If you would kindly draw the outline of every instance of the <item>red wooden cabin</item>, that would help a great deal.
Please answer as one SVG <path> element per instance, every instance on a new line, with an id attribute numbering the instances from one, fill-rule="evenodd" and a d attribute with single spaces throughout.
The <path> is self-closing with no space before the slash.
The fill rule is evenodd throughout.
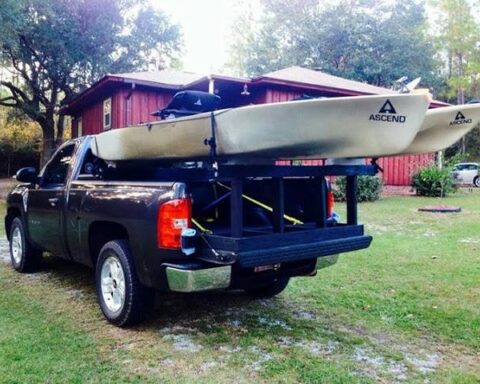
<path id="1" fill-rule="evenodd" d="M 110 129 L 115 129 L 157 120 L 150 114 L 166 106 L 176 92 L 187 89 L 191 89 L 214 92 L 221 97 L 221 108 L 237 107 L 245 105 L 288 101 L 303 95 L 333 97 L 391 93 L 391 90 L 337 77 L 321 72 L 298 67 L 290 67 L 251 79 L 225 76 L 213 74 L 205 76 L 187 72 L 171 71 L 128 73 L 105 76 L 91 87 L 80 94 L 61 112 L 72 117 L 72 136 L 76 137 L 81 135 L 94 134 Z M 409 185 L 412 172 L 434 160 L 434 154 L 424 154 L 381 159 L 379 163 L 384 169 L 383 179 L 385 184 L 394 185 Z M 430 107 L 438 107 L 446 104 L 435 101 Z M 316 161 L 306 162 L 315 166 Z"/>

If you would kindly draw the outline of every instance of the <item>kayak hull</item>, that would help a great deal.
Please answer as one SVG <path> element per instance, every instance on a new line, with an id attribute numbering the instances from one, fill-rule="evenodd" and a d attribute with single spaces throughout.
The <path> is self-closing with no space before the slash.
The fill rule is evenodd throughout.
<path id="1" fill-rule="evenodd" d="M 446 148 L 454 144 L 474 128 L 480 123 L 480 104 L 468 104 L 466 105 L 458 105 L 439 108 L 427 111 L 424 121 L 417 135 L 413 141 L 401 154 L 413 154 L 437 152 Z"/>
<path id="2" fill-rule="evenodd" d="M 206 143 L 214 134 L 216 146 L 215 150 L 217 157 L 241 159 L 273 159 L 371 157 L 394 154 L 402 151 L 410 145 L 422 124 L 430 100 L 427 95 L 396 94 L 385 96 L 363 96 L 306 100 L 248 106 L 223 110 L 186 117 L 108 131 L 94 137 L 92 149 L 95 155 L 106 160 L 158 159 L 172 160 L 208 158 L 211 154 L 211 147 Z"/>

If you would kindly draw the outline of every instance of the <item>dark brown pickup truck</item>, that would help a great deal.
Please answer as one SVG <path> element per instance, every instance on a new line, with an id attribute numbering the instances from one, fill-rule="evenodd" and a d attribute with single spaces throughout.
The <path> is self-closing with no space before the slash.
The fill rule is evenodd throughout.
<path id="1" fill-rule="evenodd" d="M 372 237 L 364 235 L 363 226 L 357 224 L 356 197 L 356 175 L 375 175 L 376 165 L 344 166 L 339 165 L 323 166 L 233 165 L 214 162 L 187 162 L 168 164 L 155 161 L 106 162 L 94 156 L 90 148 L 91 136 L 70 141 L 61 147 L 38 175 L 33 167 L 21 169 L 16 176 L 19 183 L 10 193 L 7 200 L 6 231 L 9 240 L 12 266 L 19 272 L 33 272 L 38 266 L 44 251 L 94 268 L 100 306 L 106 318 L 118 327 L 141 321 L 152 300 L 154 290 L 188 292 L 215 289 L 242 289 L 254 297 L 269 297 L 281 293 L 292 276 L 313 276 L 318 269 L 335 263 L 339 253 L 368 248 Z M 333 201 L 326 179 L 328 175 L 347 175 L 347 223 L 340 223 L 332 208 Z"/>

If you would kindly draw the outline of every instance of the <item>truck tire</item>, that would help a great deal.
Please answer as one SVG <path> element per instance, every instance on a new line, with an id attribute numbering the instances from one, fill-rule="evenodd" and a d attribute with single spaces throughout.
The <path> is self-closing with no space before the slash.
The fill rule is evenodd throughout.
<path id="1" fill-rule="evenodd" d="M 11 264 L 16 271 L 23 273 L 28 273 L 35 272 L 39 267 L 41 262 L 42 252 L 32 246 L 26 237 L 23 223 L 20 217 L 15 217 L 12 222 L 10 228 L 9 248 L 10 252 Z"/>
<path id="2" fill-rule="evenodd" d="M 117 326 L 122 327 L 136 324 L 143 320 L 153 302 L 154 292 L 141 284 L 137 276 L 134 262 L 129 245 L 127 240 L 115 240 L 107 243 L 101 249 L 97 260 L 95 276 L 96 280 L 96 289 L 100 307 L 104 315 L 108 321 Z"/>
<path id="3" fill-rule="evenodd" d="M 274 279 L 270 282 L 262 285 L 245 288 L 246 293 L 250 296 L 254 298 L 270 298 L 275 296 L 281 293 L 287 286 L 289 282 L 290 277 L 281 277 Z"/>
<path id="4" fill-rule="evenodd" d="M 480 176 L 477 176 L 474 180 L 473 182 L 476 187 L 479 188 L 480 188 Z"/>

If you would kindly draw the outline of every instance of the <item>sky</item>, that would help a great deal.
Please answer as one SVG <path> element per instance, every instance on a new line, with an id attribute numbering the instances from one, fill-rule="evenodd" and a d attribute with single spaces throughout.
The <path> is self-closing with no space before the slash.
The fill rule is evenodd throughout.
<path id="1" fill-rule="evenodd" d="M 172 20 L 180 25 L 183 33 L 184 47 L 182 58 L 183 70 L 203 74 L 218 73 L 231 74 L 224 66 L 228 59 L 228 50 L 232 24 L 236 22 L 240 13 L 248 7 L 252 7 L 254 12 L 261 12 L 260 0 L 148 0 L 153 6 L 166 12 Z M 432 21 L 438 16 L 434 7 L 428 5 L 426 9 L 428 19 Z M 477 19 L 480 19 L 480 13 L 474 11 L 473 13 Z M 473 6 L 477 1 L 470 0 Z M 323 0 L 333 2 L 337 0 Z"/>
<path id="2" fill-rule="evenodd" d="M 183 69 L 189 71 L 202 74 L 215 73 L 225 73 L 223 67 L 228 59 L 228 44 L 231 28 L 240 9 L 240 3 L 243 7 L 246 1 L 230 0 L 150 0 L 152 5 L 162 10 L 171 16 L 172 21 L 180 24 L 183 32 L 184 42 Z M 255 5 L 257 0 L 248 0 Z"/>

